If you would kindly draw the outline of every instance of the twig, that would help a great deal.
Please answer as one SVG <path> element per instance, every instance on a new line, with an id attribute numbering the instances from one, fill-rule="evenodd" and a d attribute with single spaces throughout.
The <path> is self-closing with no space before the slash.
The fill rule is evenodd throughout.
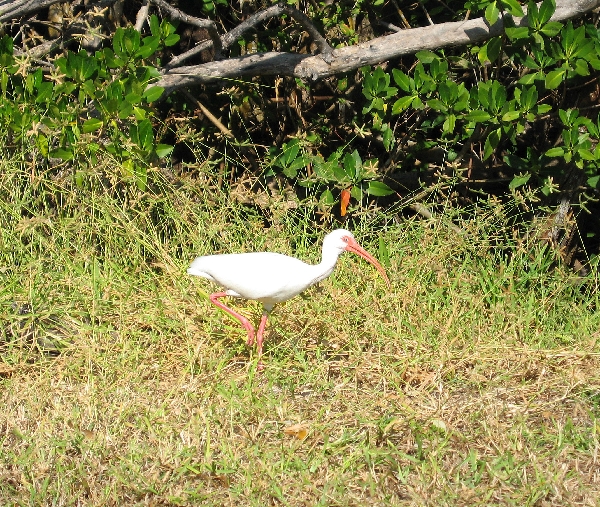
<path id="1" fill-rule="evenodd" d="M 136 20 L 135 29 L 140 33 L 148 16 L 149 12 L 149 5 L 148 0 L 144 0 L 142 6 L 138 11 L 136 16 Z"/>
<path id="2" fill-rule="evenodd" d="M 223 48 L 221 37 L 219 35 L 215 22 L 211 20 L 206 20 L 191 16 L 170 5 L 164 0 L 150 0 L 150 2 L 168 13 L 171 18 L 193 25 L 206 30 L 211 38 L 214 50 L 214 59 L 218 61 L 221 57 L 222 48 Z"/>
<path id="3" fill-rule="evenodd" d="M 378 24 L 383 27 L 390 31 L 394 32 L 398 32 L 402 30 L 401 28 L 391 23 L 382 20 L 378 20 L 377 23 Z"/>
<path id="4" fill-rule="evenodd" d="M 422 2 L 423 1 L 418 1 L 419 5 L 425 14 L 427 18 L 430 25 L 434 25 L 435 24 L 429 15 L 429 14 Z"/>
<path id="5" fill-rule="evenodd" d="M 292 7 L 280 4 L 277 4 L 256 13 L 223 36 L 222 40 L 224 48 L 228 48 L 236 41 L 247 31 L 270 18 L 274 17 L 278 17 L 285 14 L 292 18 L 304 28 L 315 43 L 320 53 L 330 53 L 333 49 L 319 32 L 308 17 L 300 11 Z"/>
<path id="6" fill-rule="evenodd" d="M 206 117 L 226 136 L 230 138 L 234 139 L 234 136 L 231 131 L 224 126 L 210 111 L 195 97 L 191 93 L 184 89 L 183 93 L 187 98 L 198 106 Z"/>

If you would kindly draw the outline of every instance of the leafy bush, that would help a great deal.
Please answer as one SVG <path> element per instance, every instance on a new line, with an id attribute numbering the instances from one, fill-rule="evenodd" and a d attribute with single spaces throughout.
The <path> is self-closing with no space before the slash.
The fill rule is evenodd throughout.
<path id="1" fill-rule="evenodd" d="M 133 180 L 141 190 L 147 186 L 147 164 L 172 152 L 172 146 L 156 143 L 153 125 L 154 111 L 150 104 L 161 96 L 163 89 L 147 86 L 158 74 L 154 66 L 143 63 L 164 47 L 175 44 L 180 37 L 174 33 L 174 26 L 153 16 L 151 22 L 152 36 L 142 38 L 134 28 L 117 29 L 111 47 L 107 47 L 91 55 L 83 50 L 77 52 L 69 51 L 55 61 L 55 69 L 49 74 L 38 68 L 32 72 L 27 72 L 31 64 L 27 57 L 16 57 L 13 52 L 13 40 L 6 34 L 0 41 L 0 80 L 2 94 L 0 98 L 0 121 L 15 150 L 33 154 L 37 163 L 48 165 L 50 158 L 70 161 L 75 168 L 74 175 L 78 184 L 84 184 L 86 169 L 96 164 L 98 151 L 102 150 L 114 157 L 123 172 L 119 177 L 124 181 Z"/>

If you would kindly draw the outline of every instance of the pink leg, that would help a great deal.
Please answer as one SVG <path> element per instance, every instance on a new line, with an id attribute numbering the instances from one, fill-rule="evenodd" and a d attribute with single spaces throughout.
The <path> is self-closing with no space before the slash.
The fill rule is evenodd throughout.
<path id="1" fill-rule="evenodd" d="M 252 325 L 248 319 L 229 308 L 217 299 L 228 295 L 224 292 L 220 292 L 218 293 L 214 293 L 210 295 L 210 299 L 213 304 L 222 309 L 240 322 L 244 327 L 247 331 L 248 335 L 247 345 L 252 346 L 254 342 L 254 329 Z"/>
<path id="2" fill-rule="evenodd" d="M 267 311 L 264 311 L 261 319 L 257 335 L 257 340 L 258 362 L 258 370 L 262 370 L 264 367 L 262 361 L 263 334 L 266 326 L 266 322 L 269 314 Z"/>

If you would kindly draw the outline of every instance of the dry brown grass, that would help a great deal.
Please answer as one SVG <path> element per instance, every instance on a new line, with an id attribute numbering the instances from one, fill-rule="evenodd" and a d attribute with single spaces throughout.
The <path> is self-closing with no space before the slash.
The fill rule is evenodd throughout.
<path id="1" fill-rule="evenodd" d="M 586 294 L 571 287 L 567 273 L 537 269 L 527 254 L 504 261 L 473 234 L 472 243 L 449 237 L 447 227 L 407 222 L 384 233 L 390 256 L 391 291 L 358 259 L 345 255 L 336 274 L 317 288 L 275 309 L 267 332 L 265 373 L 257 374 L 252 351 L 246 349 L 243 330 L 202 298 L 211 285 L 182 275 L 191 257 L 230 241 L 234 248 L 257 244 L 290 253 L 289 236 L 302 230 L 290 222 L 244 239 L 248 217 L 238 218 L 230 208 L 226 223 L 189 224 L 191 217 L 205 217 L 200 198 L 182 203 L 181 190 L 169 209 L 181 229 L 166 241 L 139 216 L 111 208 L 101 223 L 53 220 L 42 230 L 35 225 L 19 268 L 10 268 L 1 298 L 3 336 L 0 365 L 0 495 L 6 505 L 316 505 L 339 506 L 386 505 L 598 505 L 600 491 L 598 419 L 600 415 L 600 348 L 598 344 L 597 292 L 591 286 Z M 42 355 L 14 322 L 32 317 L 16 315 L 12 303 L 34 302 L 37 327 L 56 314 L 65 319 L 72 343 L 59 356 Z M 92 234 L 102 234 L 102 258 L 89 245 Z M 296 254 L 315 261 L 319 250 L 308 245 Z M 251 303 L 233 302 L 255 319 L 259 308 Z M 261 227 L 249 217 L 253 234 Z"/>

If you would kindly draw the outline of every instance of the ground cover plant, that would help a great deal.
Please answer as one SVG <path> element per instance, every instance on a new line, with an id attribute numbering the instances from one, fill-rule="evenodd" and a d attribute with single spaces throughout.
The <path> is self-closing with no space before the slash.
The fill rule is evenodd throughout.
<path id="1" fill-rule="evenodd" d="M 45 24 L 40 2 L 12 1 L 0 20 L 21 20 L 5 27 L 0 43 L 0 497 L 5 505 L 596 505 L 600 496 L 598 419 L 600 411 L 597 225 L 598 149 L 597 80 L 600 46 L 593 0 L 528 2 L 494 1 L 307 3 L 294 7 L 261 3 L 196 2 L 189 17 L 162 0 L 102 2 L 111 8 L 63 3 L 57 20 Z M 245 345 L 245 330 L 207 301 L 213 285 L 184 274 L 194 256 L 213 253 L 272 250 L 318 263 L 322 237 L 343 225 L 386 266 L 391 286 L 357 257 L 345 255 L 331 278 L 274 310 L 266 331 L 264 371 L 258 373 L 255 351 Z M 255 62 L 285 54 L 309 63 L 328 57 L 334 66 L 354 51 L 372 54 L 380 45 L 396 48 L 418 33 L 436 33 L 455 22 L 477 38 L 445 47 L 418 47 L 373 61 L 347 58 L 348 67 L 317 82 L 290 73 L 275 77 Z M 256 322 L 261 311 L 255 302 L 232 301 L 231 306 Z M 209 74 L 233 63 L 247 63 L 243 75 Z M 185 55 L 195 66 L 179 72 Z"/>
<path id="2" fill-rule="evenodd" d="M 165 180 L 159 192 L 125 191 L 118 198 L 106 191 L 99 167 L 97 184 L 82 190 L 72 179 L 48 180 L 22 161 L 3 158 L 0 209 L 1 240 L 0 337 L 0 496 L 7 505 L 267 505 L 595 505 L 600 491 L 598 468 L 599 369 L 597 276 L 577 277 L 540 241 L 515 239 L 498 202 L 483 203 L 462 222 L 449 212 L 426 221 L 370 208 L 354 218 L 355 236 L 384 261 L 393 286 L 388 290 L 378 275 L 350 256 L 343 256 L 336 272 L 319 286 L 275 309 L 267 330 L 265 371 L 259 374 L 243 330 L 207 302 L 210 285 L 187 277 L 184 270 L 195 254 L 268 248 L 317 262 L 320 240 L 331 224 L 314 227 L 309 206 L 278 211 L 267 226 L 257 209 L 233 201 L 228 191 L 218 189 L 218 169 L 204 169 L 202 185 L 183 174 L 175 186 Z M 233 305 L 255 320 L 260 312 L 257 304 L 237 302 Z"/>

